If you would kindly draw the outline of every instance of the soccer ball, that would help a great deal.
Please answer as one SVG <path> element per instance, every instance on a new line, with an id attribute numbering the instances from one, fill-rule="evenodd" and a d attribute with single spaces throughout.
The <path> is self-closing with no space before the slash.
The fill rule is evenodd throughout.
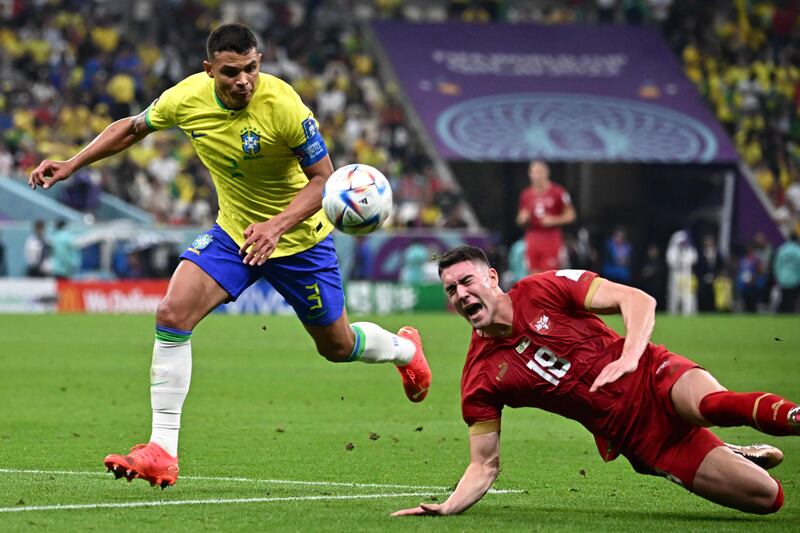
<path id="1" fill-rule="evenodd" d="M 323 192 L 322 207 L 327 217 L 339 231 L 352 235 L 363 235 L 376 231 L 386 220 L 392 211 L 392 190 L 387 178 L 376 168 L 362 164 L 349 164 L 338 169 L 328 178 Z"/>

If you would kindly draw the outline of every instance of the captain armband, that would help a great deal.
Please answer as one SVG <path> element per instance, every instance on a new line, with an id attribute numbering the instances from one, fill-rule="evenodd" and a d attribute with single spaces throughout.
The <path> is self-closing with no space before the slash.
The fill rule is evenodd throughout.
<path id="1" fill-rule="evenodd" d="M 596 277 L 591 281 L 584 300 L 584 308 L 587 310 L 591 309 L 592 300 L 595 294 L 604 278 Z"/>
<path id="2" fill-rule="evenodd" d="M 306 136 L 306 142 L 296 147 L 292 147 L 292 151 L 297 158 L 301 167 L 308 167 L 318 162 L 326 156 L 328 152 L 325 142 L 319 131 L 313 118 L 308 118 L 303 122 L 303 126 Z"/>

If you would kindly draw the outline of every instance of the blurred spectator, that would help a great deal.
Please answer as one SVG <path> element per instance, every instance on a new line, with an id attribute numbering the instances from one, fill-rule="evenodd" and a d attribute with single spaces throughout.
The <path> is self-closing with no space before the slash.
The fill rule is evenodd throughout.
<path id="1" fill-rule="evenodd" d="M 766 278 L 764 274 L 764 266 L 755 250 L 755 246 L 751 243 L 747 247 L 745 254 L 739 260 L 736 279 L 736 291 L 741 302 L 744 311 L 752 313 L 758 311 L 758 304 L 766 287 Z"/>
<path id="2" fill-rule="evenodd" d="M 2 240 L 2 235 L 0 235 L 0 277 L 6 277 L 8 272 L 7 269 L 5 246 Z"/>
<path id="3" fill-rule="evenodd" d="M 617 0 L 596 0 L 597 10 L 597 20 L 601 23 L 614 23 Z"/>
<path id="4" fill-rule="evenodd" d="M 36 220 L 33 224 L 33 232 L 26 240 L 24 246 L 24 254 L 26 265 L 26 275 L 30 277 L 43 277 L 48 275 L 48 269 L 51 247 L 45 236 L 45 222 L 42 220 Z"/>
<path id="5" fill-rule="evenodd" d="M 669 18 L 673 0 L 647 0 L 647 10 L 653 20 L 658 26 L 663 27 Z"/>
<path id="6" fill-rule="evenodd" d="M 705 234 L 702 239 L 701 247 L 697 262 L 695 265 L 695 274 L 697 281 L 697 291 L 698 309 L 702 312 L 712 312 L 716 310 L 715 299 L 714 283 L 717 273 L 724 268 L 726 261 L 722 256 L 717 246 L 714 236 L 710 234 Z"/>
<path id="7" fill-rule="evenodd" d="M 696 304 L 693 271 L 693 266 L 696 262 L 698 257 L 697 251 L 690 240 L 688 232 L 680 229 L 671 236 L 666 253 L 666 260 L 669 270 L 667 303 L 668 311 L 673 314 L 690 315 L 696 313 Z"/>
<path id="8" fill-rule="evenodd" d="M 536 160 L 529 163 L 528 172 L 530 186 L 524 189 L 520 195 L 516 223 L 527 230 L 525 234 L 529 268 L 531 273 L 560 268 L 560 256 L 563 243 L 561 226 L 572 223 L 577 216 L 568 192 L 560 186 L 550 181 L 550 172 L 549 165 L 543 161 Z"/>
<path id="9" fill-rule="evenodd" d="M 143 263 L 140 251 L 136 250 L 131 250 L 127 257 L 127 268 L 123 277 L 130 279 L 141 279 L 147 277 L 146 269 Z"/>
<path id="10" fill-rule="evenodd" d="M 0 178 L 4 177 L 8 178 L 12 177 L 14 170 L 14 159 L 12 155 L 9 151 L 4 143 L 0 141 Z M 0 131 L 2 131 L 1 127 Z"/>
<path id="11" fill-rule="evenodd" d="M 580 227 L 575 235 L 567 232 L 565 242 L 568 268 L 588 270 L 595 272 L 599 270 L 598 259 L 598 254 L 591 242 L 589 231 L 584 227 Z"/>
<path id="12" fill-rule="evenodd" d="M 734 300 L 734 284 L 728 272 L 727 268 L 721 268 L 716 274 L 713 284 L 715 311 L 720 312 L 729 312 L 733 310 Z"/>
<path id="13" fill-rule="evenodd" d="M 352 263 L 352 268 L 350 274 L 350 278 L 356 280 L 367 280 L 372 278 L 373 260 L 373 254 L 372 250 L 369 246 L 367 237 L 362 236 L 354 236 L 355 244 L 355 251 Z M 337 248 L 338 251 L 338 243 Z"/>
<path id="14" fill-rule="evenodd" d="M 469 227 L 463 213 L 463 207 L 461 203 L 451 206 L 442 223 L 442 227 L 450 229 L 465 229 Z"/>
<path id="15" fill-rule="evenodd" d="M 631 267 L 632 247 L 630 243 L 627 239 L 627 234 L 625 228 L 619 227 L 614 230 L 612 236 L 607 240 L 602 273 L 603 277 L 615 282 L 630 284 L 631 276 Z"/>
<path id="16" fill-rule="evenodd" d="M 647 248 L 645 258 L 639 273 L 639 288 L 657 300 L 657 309 L 662 310 L 665 308 L 666 296 L 666 283 L 667 279 L 665 266 L 658 246 L 654 244 L 650 244 Z"/>
<path id="17" fill-rule="evenodd" d="M 800 170 L 794 176 L 792 182 L 787 187 L 785 191 L 785 200 L 787 205 L 794 215 L 796 217 L 800 216 Z M 798 92 L 800 95 L 800 83 L 798 86 Z"/>
<path id="18" fill-rule="evenodd" d="M 53 232 L 50 239 L 52 248 L 51 267 L 51 274 L 58 278 L 71 278 L 76 274 L 80 266 L 80 254 L 74 244 L 74 238 L 71 232 L 67 229 L 67 225 L 66 221 L 62 219 L 57 221 Z"/>
<path id="19" fill-rule="evenodd" d="M 100 201 L 101 185 L 100 187 L 101 175 L 97 170 L 89 168 L 82 168 L 74 173 L 71 177 L 60 185 L 59 200 L 66 205 L 81 212 L 91 214 L 99 207 Z"/>
<path id="20" fill-rule="evenodd" d="M 150 158 L 149 162 L 147 166 L 147 171 L 163 185 L 168 185 L 174 181 L 181 167 L 180 163 L 172 153 L 172 144 L 167 136 L 157 136 L 154 144 L 156 152 L 154 157 Z"/>
<path id="21" fill-rule="evenodd" d="M 754 252 L 758 258 L 759 264 L 759 278 L 757 282 L 759 288 L 757 296 L 757 304 L 762 305 L 766 307 L 770 299 L 770 289 L 773 285 L 771 265 L 772 264 L 773 246 L 768 240 L 763 232 L 757 231 L 753 238 L 753 244 Z"/>
<path id="22" fill-rule="evenodd" d="M 777 249 L 774 262 L 774 276 L 780 291 L 780 301 L 777 312 L 784 313 L 794 313 L 800 311 L 798 307 L 800 303 L 800 244 L 797 232 L 793 233 L 791 237 Z"/>
<path id="23" fill-rule="evenodd" d="M 529 269 L 527 262 L 526 240 L 523 238 L 515 241 L 510 247 L 508 255 L 508 268 L 505 273 L 503 283 L 505 289 L 508 289 L 521 279 L 528 275 Z"/>
<path id="24" fill-rule="evenodd" d="M 645 13 L 645 8 L 643 4 L 643 0 L 622 0 L 623 9 L 625 14 L 625 22 L 630 25 L 639 25 L 644 21 Z"/>
<path id="25" fill-rule="evenodd" d="M 400 271 L 399 280 L 403 283 L 414 285 L 418 285 L 426 283 L 435 283 L 438 279 L 438 271 L 433 261 L 431 261 L 431 254 L 429 249 L 421 243 L 416 242 L 409 245 L 403 252 L 403 264 Z"/>

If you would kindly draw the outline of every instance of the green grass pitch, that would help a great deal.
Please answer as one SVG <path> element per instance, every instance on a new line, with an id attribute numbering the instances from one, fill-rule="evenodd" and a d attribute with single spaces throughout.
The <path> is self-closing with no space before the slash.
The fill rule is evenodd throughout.
<path id="1" fill-rule="evenodd" d="M 129 483 L 104 472 L 102 458 L 148 439 L 150 420 L 148 373 L 153 334 L 152 316 L 0 316 L 0 531 L 59 530 L 112 530 L 407 531 L 429 528 L 445 531 L 642 531 L 652 526 L 671 531 L 797 531 L 800 526 L 800 438 L 763 436 L 750 428 L 718 430 L 720 437 L 733 443 L 768 442 L 782 447 L 787 458 L 773 473 L 783 484 L 787 502 L 779 513 L 761 518 L 710 504 L 663 479 L 635 474 L 624 458 L 604 465 L 589 434 L 576 423 L 532 409 L 505 410 L 502 441 L 502 471 L 493 492 L 460 517 L 390 517 L 389 512 L 425 501 L 442 501 L 468 462 L 468 439 L 459 404 L 460 374 L 469 334 L 469 326 L 453 314 L 366 317 L 394 330 L 409 322 L 420 329 L 434 375 L 431 393 L 422 404 L 411 404 L 404 397 L 398 375 L 390 365 L 330 364 L 318 356 L 295 317 L 211 315 L 194 332 L 193 384 L 184 408 L 181 442 L 181 479 L 165 492 L 139 480 Z M 727 387 L 738 390 L 765 390 L 800 400 L 800 320 L 796 317 L 709 316 L 686 319 L 659 316 L 654 340 L 705 365 Z"/>

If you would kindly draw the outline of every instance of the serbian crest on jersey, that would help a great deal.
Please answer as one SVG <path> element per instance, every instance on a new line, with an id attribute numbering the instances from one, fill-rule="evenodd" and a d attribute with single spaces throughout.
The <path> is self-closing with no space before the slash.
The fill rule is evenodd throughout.
<path id="1" fill-rule="evenodd" d="M 549 316 L 543 313 L 540 318 L 536 322 L 534 325 L 534 329 L 539 333 L 544 332 L 550 330 L 551 324 Z"/>
<path id="2" fill-rule="evenodd" d="M 256 154 L 261 150 L 260 137 L 261 137 L 258 131 L 250 127 L 245 127 L 240 133 L 242 144 L 242 149 L 244 153 L 251 156 Z"/>

